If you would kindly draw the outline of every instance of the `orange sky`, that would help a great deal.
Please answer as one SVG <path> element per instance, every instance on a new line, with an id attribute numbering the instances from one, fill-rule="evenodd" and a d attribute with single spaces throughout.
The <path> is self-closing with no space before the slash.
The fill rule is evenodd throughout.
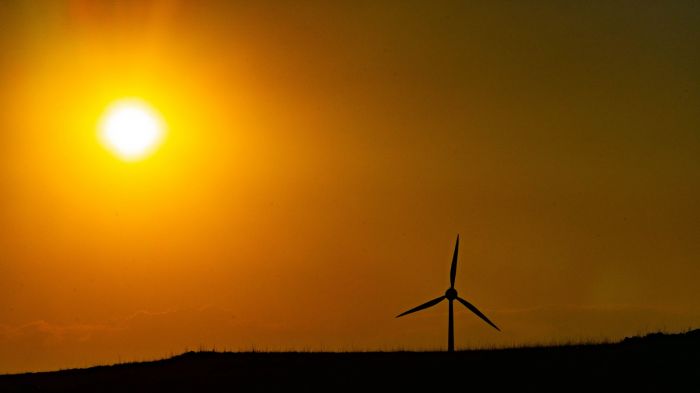
<path id="1" fill-rule="evenodd" d="M 446 305 L 399 319 L 393 316 L 445 292 L 455 235 L 462 237 L 456 288 L 504 330 L 500 334 L 462 308 L 456 308 L 457 348 L 621 337 L 661 329 L 672 331 L 700 326 L 700 208 L 700 7 L 694 2 L 572 4 L 465 2 L 234 3 L 222 2 L 16 2 L 0 8 L 0 373 L 61 368 L 163 356 L 200 346 L 235 349 L 426 349 L 446 346 Z M 155 154 L 140 162 L 124 162 L 100 145 L 96 127 L 103 109 L 122 97 L 140 97 L 158 110 L 168 125 L 168 137 Z"/>

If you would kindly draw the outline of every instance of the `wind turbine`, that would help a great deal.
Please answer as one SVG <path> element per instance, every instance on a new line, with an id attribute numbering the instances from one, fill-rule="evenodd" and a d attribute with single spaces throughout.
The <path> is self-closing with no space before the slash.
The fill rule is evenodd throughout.
<path id="1" fill-rule="evenodd" d="M 448 341 L 448 352 L 454 352 L 454 328 L 453 305 L 453 301 L 457 300 L 467 308 L 487 323 L 500 332 L 500 329 L 472 304 L 465 300 L 459 297 L 457 291 L 454 287 L 456 272 L 459 243 L 459 234 L 457 238 L 452 261 L 450 273 L 450 288 L 446 291 L 444 295 L 411 309 L 396 316 L 398 318 L 433 306 L 447 299 L 449 303 Z"/>

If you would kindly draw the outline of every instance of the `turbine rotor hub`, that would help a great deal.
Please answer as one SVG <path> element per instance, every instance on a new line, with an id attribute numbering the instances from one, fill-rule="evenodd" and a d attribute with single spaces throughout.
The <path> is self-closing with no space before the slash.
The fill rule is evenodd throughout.
<path id="1" fill-rule="evenodd" d="M 449 288 L 445 293 L 445 297 L 449 300 L 453 300 L 457 298 L 458 296 L 457 290 L 453 288 Z"/>

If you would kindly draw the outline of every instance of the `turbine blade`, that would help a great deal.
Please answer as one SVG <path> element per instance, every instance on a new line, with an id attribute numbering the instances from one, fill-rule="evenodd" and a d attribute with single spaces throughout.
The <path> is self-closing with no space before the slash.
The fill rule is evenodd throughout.
<path id="1" fill-rule="evenodd" d="M 396 318 L 424 309 L 428 308 L 439 303 L 446 298 L 444 297 L 446 296 L 441 296 L 437 298 L 427 302 L 421 305 L 411 309 L 407 311 L 396 316 Z"/>
<path id="2" fill-rule="evenodd" d="M 454 288 L 454 286 L 456 275 L 457 262 L 458 256 L 459 240 L 459 236 L 458 234 L 452 260 L 450 275 L 450 280 L 451 288 Z"/>
<path id="3" fill-rule="evenodd" d="M 496 330 L 501 331 L 496 325 L 492 322 L 481 312 L 473 305 L 467 301 L 459 297 L 457 297 L 458 302 L 459 301 L 466 307 L 470 310 L 487 323 L 496 329 Z"/>

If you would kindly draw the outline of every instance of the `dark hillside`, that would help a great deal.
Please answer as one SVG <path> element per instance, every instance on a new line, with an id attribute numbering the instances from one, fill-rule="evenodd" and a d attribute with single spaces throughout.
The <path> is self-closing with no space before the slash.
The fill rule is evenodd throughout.
<path id="1" fill-rule="evenodd" d="M 697 387 L 700 361 L 700 329 L 682 334 L 654 334 L 639 338 L 629 338 L 615 344 L 579 345 L 491 350 L 465 351 L 452 354 L 435 352 L 308 353 L 240 353 L 190 352 L 165 360 L 53 372 L 0 376 L 0 392 L 41 392 L 226 391 L 339 391 L 424 389 L 428 391 L 451 388 L 464 391 L 478 389 L 499 390 L 505 388 L 521 391 L 555 391 L 559 392 L 591 390 L 600 391 L 675 391 L 684 386 Z"/>

